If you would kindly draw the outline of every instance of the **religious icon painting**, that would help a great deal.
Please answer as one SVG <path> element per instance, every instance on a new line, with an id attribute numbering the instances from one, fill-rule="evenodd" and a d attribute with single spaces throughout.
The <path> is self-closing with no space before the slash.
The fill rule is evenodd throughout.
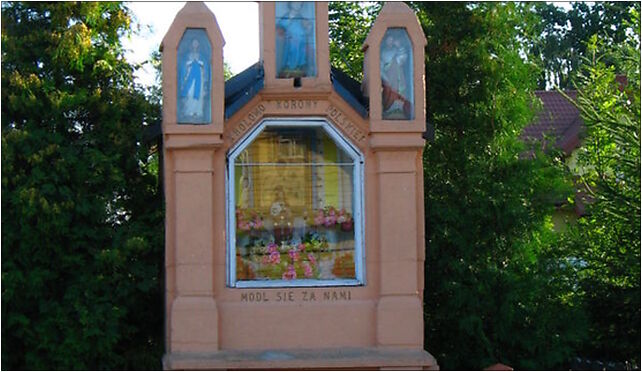
<path id="1" fill-rule="evenodd" d="M 184 34 L 179 44 L 177 56 L 177 122 L 183 124 L 209 124 L 211 120 L 211 101 L 210 97 L 211 83 L 211 45 L 204 29 L 187 29 Z"/>
<path id="2" fill-rule="evenodd" d="M 228 157 L 228 173 L 231 181 L 228 185 L 228 208 L 229 234 L 234 238 L 228 241 L 230 256 L 230 284 L 234 286 L 293 286 L 358 285 L 363 283 L 361 213 L 361 154 L 339 139 L 338 134 L 328 123 L 301 122 L 296 126 L 269 125 L 269 121 L 258 126 L 258 135 L 250 135 L 251 142 L 242 141 L 241 146 L 231 151 Z"/>
<path id="3" fill-rule="evenodd" d="M 275 8 L 276 16 L 276 62 L 277 78 L 284 78 L 316 76 L 315 39 L 315 11 L 313 2 L 276 2 Z"/>
<path id="4" fill-rule="evenodd" d="M 414 109 L 413 64 L 412 45 L 405 28 L 390 28 L 385 32 L 380 49 L 380 69 L 382 84 L 382 118 L 389 120 L 412 120 Z"/>

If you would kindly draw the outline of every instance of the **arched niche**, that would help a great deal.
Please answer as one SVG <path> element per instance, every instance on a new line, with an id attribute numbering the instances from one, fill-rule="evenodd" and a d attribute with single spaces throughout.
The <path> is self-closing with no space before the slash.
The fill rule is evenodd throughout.
<path id="1" fill-rule="evenodd" d="M 177 124 L 211 124 L 211 89 L 212 79 L 211 44 L 204 29 L 198 28 L 187 28 L 184 33 L 179 44 L 177 54 Z"/>
<path id="2" fill-rule="evenodd" d="M 396 27 L 386 29 L 380 48 L 380 71 L 381 79 L 382 105 L 381 110 L 383 120 L 412 120 L 414 117 L 414 86 L 413 63 L 413 55 L 412 44 L 405 28 Z"/>
<path id="3" fill-rule="evenodd" d="M 424 50 L 426 39 L 420 24 L 413 11 L 404 2 L 386 2 L 369 32 L 363 46 L 364 54 L 364 72 L 363 91 L 369 102 L 371 131 L 377 133 L 423 133 L 425 129 L 425 91 L 424 68 Z"/>
<path id="4" fill-rule="evenodd" d="M 299 287 L 364 285 L 363 224 L 362 198 L 363 155 L 325 120 L 291 120 L 265 120 L 228 152 L 227 204 L 228 262 L 228 286 L 233 287 Z"/>
<path id="5" fill-rule="evenodd" d="M 264 84 L 266 90 L 270 90 L 306 92 L 329 92 L 332 88 L 330 77 L 328 23 L 328 2 L 259 2 L 260 32 L 260 41 L 261 49 L 260 60 L 265 71 Z"/>
<path id="6" fill-rule="evenodd" d="M 208 135 L 206 143 L 217 144 L 220 140 L 220 134 L 223 130 L 224 110 L 223 48 L 225 43 L 215 16 L 203 2 L 187 2 L 183 8 L 179 11 L 164 37 L 160 49 L 162 53 L 162 88 L 163 100 L 162 115 L 163 119 L 162 128 L 164 134 L 169 135 L 164 139 L 169 147 L 181 147 L 185 145 L 186 135 L 199 134 Z M 199 115 L 189 115 L 185 116 L 178 111 L 185 109 L 180 107 L 180 91 L 185 82 L 185 75 L 179 76 L 185 68 L 184 64 L 189 58 L 190 50 L 193 46 L 192 42 L 195 37 L 198 43 L 197 50 L 198 59 L 203 63 L 203 74 L 198 70 L 198 75 L 202 77 L 199 85 L 203 85 L 204 81 L 209 80 L 201 89 L 192 91 L 193 95 L 198 90 L 199 103 L 202 93 L 208 94 L 208 102 L 203 102 L 202 113 L 199 109 Z M 203 142 L 205 137 L 200 137 L 199 142 Z M 185 93 L 189 91 L 188 86 Z"/>

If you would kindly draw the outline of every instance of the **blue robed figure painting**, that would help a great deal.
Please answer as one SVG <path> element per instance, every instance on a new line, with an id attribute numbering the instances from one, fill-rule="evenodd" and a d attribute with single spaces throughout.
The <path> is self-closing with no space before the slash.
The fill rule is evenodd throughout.
<path id="1" fill-rule="evenodd" d="M 208 124 L 211 120 L 211 101 L 210 97 L 211 75 L 211 46 L 204 29 L 186 29 L 178 48 L 177 75 L 178 79 L 177 84 L 178 96 L 177 109 L 177 123 Z"/>
<path id="2" fill-rule="evenodd" d="M 315 22 L 314 3 L 310 2 L 298 2 L 277 2 L 275 7 L 276 17 L 276 65 L 278 78 L 283 78 L 316 76 L 315 44 Z"/>

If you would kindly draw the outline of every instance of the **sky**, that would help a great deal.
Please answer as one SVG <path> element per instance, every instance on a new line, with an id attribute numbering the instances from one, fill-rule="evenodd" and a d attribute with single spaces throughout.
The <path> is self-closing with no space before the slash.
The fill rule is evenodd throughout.
<path id="1" fill-rule="evenodd" d="M 225 41 L 224 52 L 224 59 L 228 64 L 234 74 L 239 73 L 259 60 L 258 2 L 206 2 L 207 6 L 215 15 Z M 123 39 L 124 47 L 128 50 L 125 57 L 132 63 L 141 63 L 149 59 L 152 52 L 159 49 L 160 44 L 176 15 L 185 4 L 185 2 L 131 2 L 127 4 L 134 14 L 135 20 L 140 26 L 140 30 L 129 39 Z M 136 75 L 139 82 L 145 85 L 152 85 L 154 81 L 154 72 L 152 66 L 146 65 Z"/>

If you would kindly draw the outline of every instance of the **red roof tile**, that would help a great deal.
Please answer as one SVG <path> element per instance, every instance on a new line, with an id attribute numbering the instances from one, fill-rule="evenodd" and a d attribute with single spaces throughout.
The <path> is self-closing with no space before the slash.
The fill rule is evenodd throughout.
<path id="1" fill-rule="evenodd" d="M 581 119 L 579 111 L 576 107 L 557 91 L 535 91 L 536 95 L 542 102 L 542 109 L 539 111 L 533 124 L 526 127 L 522 134 L 522 138 L 540 141 L 546 139 L 555 141 L 555 146 L 563 150 L 565 153 L 570 154 L 573 150 L 579 146 L 580 135 L 584 125 Z M 577 91 L 567 91 L 565 92 L 571 99 L 575 100 L 577 96 Z"/>

